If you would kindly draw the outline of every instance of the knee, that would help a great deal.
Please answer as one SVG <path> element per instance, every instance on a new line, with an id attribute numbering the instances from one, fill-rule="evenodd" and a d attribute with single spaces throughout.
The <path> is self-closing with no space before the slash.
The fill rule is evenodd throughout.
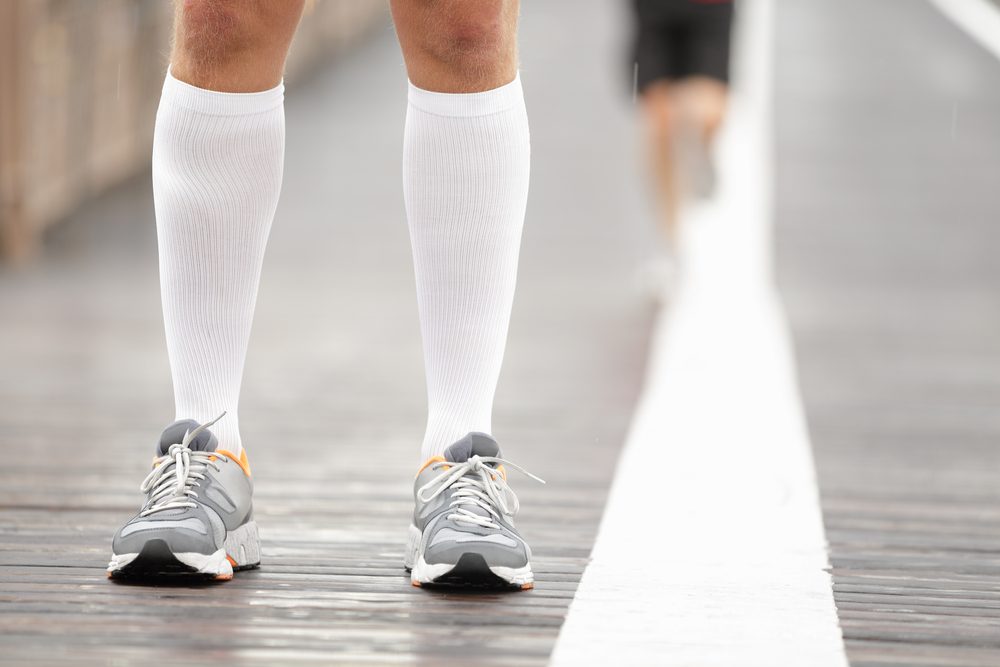
<path id="1" fill-rule="evenodd" d="M 659 142 L 668 142 L 672 137 L 673 131 L 677 121 L 677 114 L 670 86 L 665 83 L 657 83 L 651 84 L 642 96 L 644 114 L 647 119 L 647 127 L 653 140 Z"/>
<path id="2" fill-rule="evenodd" d="M 304 0 L 176 0 L 174 57 L 183 59 L 203 67 L 223 64 L 249 51 L 264 48 L 280 38 L 281 34 L 293 30 L 298 21 Z"/>
<path id="3" fill-rule="evenodd" d="M 250 25 L 251 21 L 243 4 L 237 0 L 184 0 L 176 4 L 174 58 L 197 63 L 203 66 L 227 60 L 245 48 L 252 40 Z"/>
<path id="4" fill-rule="evenodd" d="M 706 140 L 712 139 L 718 131 L 723 122 L 725 114 L 724 104 L 713 100 L 712 103 L 706 104 L 699 107 L 694 111 L 695 122 Z"/>
<path id="5" fill-rule="evenodd" d="M 516 60 L 516 39 L 517 3 L 509 0 L 439 0 L 434 3 L 432 21 L 435 29 L 427 32 L 423 38 L 423 50 L 443 67 L 465 77 L 476 78 L 482 75 L 489 77 L 506 68 Z"/>
<path id="6" fill-rule="evenodd" d="M 459 13 L 450 13 L 441 18 L 440 35 L 437 48 L 444 59 L 461 59 L 472 57 L 488 59 L 497 57 L 502 50 L 503 41 L 502 3 L 484 2 L 476 3 Z"/>
<path id="7" fill-rule="evenodd" d="M 690 84 L 683 90 L 685 105 L 690 122 L 701 131 L 706 138 L 711 138 L 718 130 L 724 119 L 727 102 L 727 96 L 725 87 L 714 81 L 697 81 Z"/>

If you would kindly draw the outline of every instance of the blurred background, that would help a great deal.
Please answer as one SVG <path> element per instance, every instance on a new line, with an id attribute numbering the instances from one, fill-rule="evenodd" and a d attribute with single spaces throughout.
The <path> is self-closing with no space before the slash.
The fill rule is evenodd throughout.
<path id="1" fill-rule="evenodd" d="M 41 236 L 46 228 L 69 215 L 84 202 L 148 166 L 154 118 L 170 46 L 173 10 L 171 3 L 154 0 L 98 0 L 90 2 L 27 0 L 10 0 L 0 5 L 0 254 L 7 259 L 20 259 L 38 252 Z M 288 80 L 293 81 L 306 71 L 365 36 L 386 17 L 386 4 L 377 0 L 324 0 L 309 7 L 309 19 L 300 26 L 288 65 Z"/>

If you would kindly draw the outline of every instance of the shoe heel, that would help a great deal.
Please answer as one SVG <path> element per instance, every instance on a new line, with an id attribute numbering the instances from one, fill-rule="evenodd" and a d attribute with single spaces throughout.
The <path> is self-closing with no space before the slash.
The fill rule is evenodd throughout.
<path id="1" fill-rule="evenodd" d="M 230 532 L 226 539 L 224 547 L 226 553 L 233 562 L 234 569 L 243 569 L 259 566 L 261 558 L 260 552 L 261 548 L 257 524 L 252 520 Z"/>
<path id="2" fill-rule="evenodd" d="M 413 569 L 414 565 L 416 564 L 422 533 L 416 526 L 411 524 L 409 528 L 407 546 L 404 555 L 404 568 L 409 571 Z"/>

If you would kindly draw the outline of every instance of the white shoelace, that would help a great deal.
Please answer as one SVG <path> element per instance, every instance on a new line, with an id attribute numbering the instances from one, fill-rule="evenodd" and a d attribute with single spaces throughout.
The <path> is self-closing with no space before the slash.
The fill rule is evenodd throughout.
<path id="1" fill-rule="evenodd" d="M 196 480 L 205 480 L 205 473 L 209 466 L 218 471 L 217 453 L 210 451 L 194 451 L 189 448 L 189 443 L 201 432 L 221 419 L 227 413 L 223 412 L 219 417 L 198 427 L 192 431 L 186 433 L 181 443 L 172 444 L 165 455 L 154 460 L 154 467 L 141 484 L 140 491 L 149 494 L 149 505 L 139 513 L 142 517 L 168 509 L 192 508 L 197 505 L 190 499 L 198 497 L 192 487 Z"/>
<path id="2" fill-rule="evenodd" d="M 423 502 L 429 502 L 449 488 L 455 489 L 450 506 L 453 510 L 447 517 L 448 519 L 488 528 L 498 528 L 495 519 L 516 514 L 519 508 L 518 498 L 508 485 L 503 475 L 494 467 L 487 465 L 493 463 L 514 469 L 544 485 L 545 481 L 507 460 L 496 457 L 482 457 L 475 455 L 464 462 L 458 463 L 443 461 L 432 464 L 432 470 L 444 469 L 442 473 L 418 489 L 417 496 Z M 475 512 L 472 508 L 480 508 L 489 512 L 488 517 Z M 509 496 L 511 504 L 506 503 Z"/>

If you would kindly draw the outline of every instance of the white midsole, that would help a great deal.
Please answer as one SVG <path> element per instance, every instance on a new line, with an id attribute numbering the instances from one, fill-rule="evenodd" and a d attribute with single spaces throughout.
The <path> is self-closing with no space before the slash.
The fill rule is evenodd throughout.
<path id="1" fill-rule="evenodd" d="M 232 557 L 238 567 L 257 565 L 260 563 L 260 541 L 256 521 L 250 521 L 228 533 L 223 548 L 211 554 L 203 554 L 195 552 L 177 552 L 172 555 L 180 562 L 194 569 L 197 573 L 231 577 L 233 573 L 233 566 L 228 557 Z M 138 557 L 139 553 L 127 553 L 123 554 L 114 554 L 107 568 L 108 572 L 115 572 L 125 567 Z"/>
<path id="2" fill-rule="evenodd" d="M 212 554 L 208 555 L 196 553 L 175 553 L 174 556 L 177 560 L 193 568 L 200 574 L 210 574 L 220 576 L 231 576 L 233 573 L 232 565 L 228 559 L 225 549 L 220 549 Z"/>
<path id="3" fill-rule="evenodd" d="M 138 555 L 138 553 L 127 553 L 123 554 L 113 554 L 106 571 L 112 572 L 116 571 L 124 567 L 133 561 Z"/>
<path id="4" fill-rule="evenodd" d="M 424 560 L 422 550 L 422 531 L 411 523 L 408 534 L 408 543 L 404 556 L 404 563 L 407 569 L 411 569 L 411 582 L 415 584 L 425 584 L 432 583 L 438 578 L 447 574 L 455 567 L 456 563 L 429 564 Z M 525 585 L 533 583 L 533 573 L 529 563 L 522 567 L 516 568 L 500 566 L 489 566 L 490 570 L 497 576 L 513 585 Z"/>

